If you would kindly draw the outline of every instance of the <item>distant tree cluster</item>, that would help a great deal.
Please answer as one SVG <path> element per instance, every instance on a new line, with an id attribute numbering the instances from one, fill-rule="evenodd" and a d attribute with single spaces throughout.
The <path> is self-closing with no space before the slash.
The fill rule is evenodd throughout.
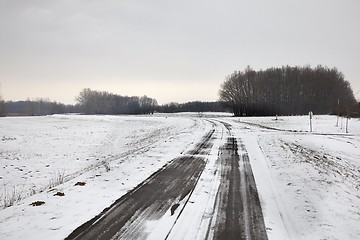
<path id="1" fill-rule="evenodd" d="M 76 98 L 77 104 L 73 105 L 67 105 L 40 98 L 35 100 L 17 101 L 2 101 L 0 94 L 0 116 L 34 116 L 58 114 L 71 113 L 96 114 L 108 114 L 112 115 L 127 114 L 153 114 L 155 111 L 165 113 L 190 112 L 196 112 L 200 113 L 207 112 L 218 112 L 231 111 L 224 102 L 206 102 L 196 101 L 179 104 L 174 102 L 162 105 L 158 105 L 156 100 L 145 96 L 140 97 L 134 96 L 130 97 L 113 94 L 105 91 L 95 91 L 85 87 Z"/>
<path id="2" fill-rule="evenodd" d="M 106 92 L 107 91 L 96 91 L 86 88 L 81 91 L 79 95 L 76 99 L 82 113 L 87 114 L 150 114 L 154 113 L 157 102 L 156 100 L 145 96 L 140 97 L 134 96 L 131 97 L 118 95 Z"/>
<path id="3" fill-rule="evenodd" d="M 0 85 L 0 117 L 6 116 L 5 115 L 5 101 L 3 99 L 1 92 L 1 83 Z"/>
<path id="4" fill-rule="evenodd" d="M 0 94 L 0 117 L 6 116 L 5 115 L 5 102 L 2 98 Z"/>
<path id="5" fill-rule="evenodd" d="M 166 113 L 187 112 L 219 112 L 230 111 L 231 109 L 226 108 L 226 107 L 225 103 L 221 102 L 210 102 L 192 101 L 194 102 L 189 102 L 181 104 L 177 103 L 174 102 L 162 105 L 157 107 L 157 111 L 160 112 Z"/>
<path id="6" fill-rule="evenodd" d="M 345 114 L 350 111 L 352 107 L 356 105 L 356 101 L 349 82 L 344 80 L 344 75 L 335 68 L 330 69 L 319 65 L 315 69 L 308 66 L 302 67 L 293 67 L 287 66 L 280 68 L 270 68 L 266 70 L 255 71 L 248 67 L 243 71 L 236 71 L 228 77 L 222 84 L 219 93 L 221 100 L 231 104 L 235 116 L 245 116 L 290 115 L 298 115 L 307 114 L 310 110 L 316 114 Z"/>
<path id="7" fill-rule="evenodd" d="M 77 107 L 73 105 L 67 105 L 60 103 L 56 102 L 52 102 L 47 99 L 35 99 L 37 100 L 17 101 L 16 102 L 10 101 L 4 102 L 4 108 L 3 115 L 12 116 L 35 116 L 48 115 L 57 114 L 70 113 L 74 113 L 78 111 Z"/>

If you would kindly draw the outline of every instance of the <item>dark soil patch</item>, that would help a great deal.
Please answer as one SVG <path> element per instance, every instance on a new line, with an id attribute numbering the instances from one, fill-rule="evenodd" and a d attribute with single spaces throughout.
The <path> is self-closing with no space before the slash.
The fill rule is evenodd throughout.
<path id="1" fill-rule="evenodd" d="M 33 202 L 29 205 L 34 206 L 40 206 L 46 203 L 43 201 L 36 201 L 34 202 Z"/>
<path id="2" fill-rule="evenodd" d="M 62 192 L 57 192 L 57 193 L 53 195 L 55 196 L 64 196 L 66 195 Z"/>
<path id="3" fill-rule="evenodd" d="M 83 186 L 87 184 L 84 182 L 78 182 L 73 186 Z"/>

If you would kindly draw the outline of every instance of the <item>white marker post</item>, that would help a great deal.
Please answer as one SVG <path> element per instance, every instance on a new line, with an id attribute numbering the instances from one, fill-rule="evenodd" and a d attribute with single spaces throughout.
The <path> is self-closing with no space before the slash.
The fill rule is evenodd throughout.
<path id="1" fill-rule="evenodd" d="M 312 122 L 313 112 L 311 111 L 309 112 L 310 126 L 310 132 L 312 132 Z"/>

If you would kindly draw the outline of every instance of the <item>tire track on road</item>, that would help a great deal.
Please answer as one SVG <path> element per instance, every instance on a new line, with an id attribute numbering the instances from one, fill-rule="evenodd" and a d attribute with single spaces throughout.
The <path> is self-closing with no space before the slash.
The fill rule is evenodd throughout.
<path id="1" fill-rule="evenodd" d="M 159 219 L 175 205 L 187 196 L 194 189 L 198 179 L 205 167 L 206 163 L 205 158 L 202 154 L 206 154 L 212 146 L 211 142 L 211 138 L 215 130 L 214 129 L 205 135 L 202 141 L 191 151 L 187 155 L 175 159 L 151 176 L 137 187 L 116 201 L 113 205 L 106 209 L 100 214 L 86 223 L 74 230 L 66 239 L 144 239 L 149 234 L 149 230 L 146 229 L 148 221 L 155 221 Z M 176 216 L 173 216 L 175 221 Z"/>
<path id="2" fill-rule="evenodd" d="M 229 137 L 225 145 L 220 152 L 220 162 L 222 166 L 221 182 L 215 205 L 215 209 L 218 215 L 214 220 L 212 226 L 214 229 L 212 239 L 268 239 L 262 213 L 260 202 L 257 191 L 255 181 L 250 164 L 248 155 L 243 144 L 240 142 L 241 152 L 241 157 L 239 155 L 237 139 L 233 137 Z"/>

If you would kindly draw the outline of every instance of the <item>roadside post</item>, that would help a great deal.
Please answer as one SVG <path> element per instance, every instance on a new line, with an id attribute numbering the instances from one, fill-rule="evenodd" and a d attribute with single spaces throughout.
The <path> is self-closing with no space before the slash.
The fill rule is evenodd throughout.
<path id="1" fill-rule="evenodd" d="M 310 127 L 310 132 L 312 132 L 312 121 L 313 113 L 311 110 L 309 113 Z"/>
<path id="2" fill-rule="evenodd" d="M 346 133 L 348 133 L 348 125 L 349 117 L 346 117 Z"/>

